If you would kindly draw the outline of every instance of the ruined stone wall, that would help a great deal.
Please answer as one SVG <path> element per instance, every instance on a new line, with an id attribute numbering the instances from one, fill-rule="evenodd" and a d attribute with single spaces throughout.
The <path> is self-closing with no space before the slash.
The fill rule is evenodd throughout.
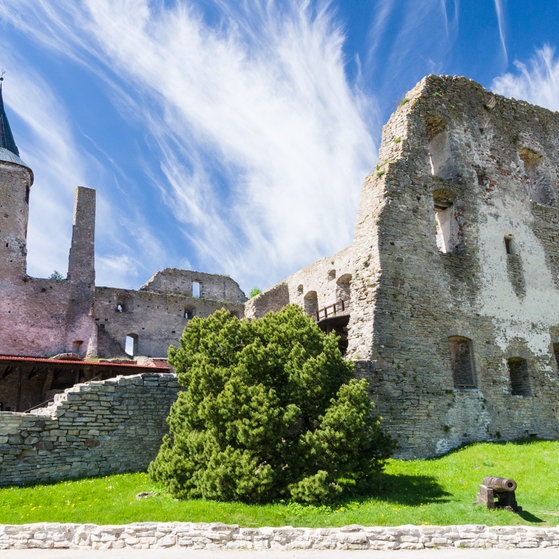
<path id="1" fill-rule="evenodd" d="M 558 407 L 559 381 L 553 348 L 558 330 L 559 296 L 557 289 L 557 176 L 553 161 L 559 161 L 559 116 L 543 109 L 495 96 L 467 79 L 430 76 L 411 91 L 385 128 L 377 169 L 365 182 L 354 246 L 356 269 L 362 280 L 353 284 L 354 294 L 362 303 L 353 307 L 350 329 L 350 356 L 357 361 L 361 372 L 371 377 L 379 411 L 385 418 L 387 428 L 400 438 L 402 456 L 439 454 L 472 440 L 507 439 L 531 436 L 559 437 Z M 362 265 L 377 246 L 374 271 Z"/>
<path id="2" fill-rule="evenodd" d="M 203 299 L 234 303 L 243 303 L 247 298 L 236 282 L 228 276 L 168 268 L 158 272 L 139 289 L 154 292 L 171 293 Z"/>
<path id="3" fill-rule="evenodd" d="M 144 289 L 139 291 L 103 287 L 96 288 L 94 317 L 98 328 L 98 355 L 106 357 L 125 354 L 125 337 L 132 336 L 136 341 L 135 355 L 166 357 L 169 345 L 177 345 L 179 339 L 190 318 L 197 316 L 204 317 L 221 308 L 225 308 L 237 316 L 242 316 L 243 310 L 242 304 L 198 298 L 181 294 L 150 291 Z"/>
<path id="4" fill-rule="evenodd" d="M 346 248 L 333 256 L 324 258 L 292 275 L 280 284 L 254 297 L 245 304 L 245 316 L 249 318 L 260 317 L 271 311 L 276 312 L 288 304 L 296 304 L 302 307 L 310 314 L 314 315 L 318 310 L 343 300 L 345 309 L 349 309 L 351 294 L 351 283 L 353 276 L 352 248 Z"/>
<path id="5" fill-rule="evenodd" d="M 70 305 L 70 292 L 67 280 L 61 281 L 44 279 L 26 278 L 18 281 L 0 279 L 0 354 L 34 356 L 51 356 L 55 354 L 72 350 L 66 346 L 66 320 L 68 309 Z"/>
<path id="6" fill-rule="evenodd" d="M 145 470 L 158 451 L 163 435 L 167 432 L 166 417 L 179 392 L 176 376 L 172 374 L 144 373 L 139 375 L 78 384 L 55 397 L 55 402 L 30 414 L 7 412 L 0 412 L 0 485 L 20 485 Z"/>

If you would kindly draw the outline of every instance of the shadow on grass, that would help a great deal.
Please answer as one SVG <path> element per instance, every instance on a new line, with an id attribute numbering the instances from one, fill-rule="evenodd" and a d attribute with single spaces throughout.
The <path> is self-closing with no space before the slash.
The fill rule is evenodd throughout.
<path id="1" fill-rule="evenodd" d="M 434 477 L 420 475 L 416 476 L 406 475 L 393 475 L 382 472 L 375 475 L 368 484 L 367 488 L 363 488 L 358 494 L 352 496 L 358 500 L 364 500 L 374 498 L 379 500 L 402 505 L 417 506 L 421 504 L 449 502 L 450 493 L 446 492 L 439 484 Z"/>
<path id="2" fill-rule="evenodd" d="M 524 510 L 520 511 L 522 512 L 517 513 L 521 518 L 527 522 L 534 523 L 542 523 L 545 521 L 544 520 L 534 515 L 528 511 Z"/>

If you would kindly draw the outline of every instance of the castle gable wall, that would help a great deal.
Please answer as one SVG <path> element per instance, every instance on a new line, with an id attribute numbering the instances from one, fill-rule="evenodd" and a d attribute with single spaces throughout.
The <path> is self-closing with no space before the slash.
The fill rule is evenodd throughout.
<path id="1" fill-rule="evenodd" d="M 354 247 L 357 263 L 368 256 L 364 250 L 371 228 L 377 229 L 379 264 L 377 289 L 367 294 L 365 269 L 358 269 L 364 280 L 354 291 L 364 303 L 355 312 L 366 313 L 369 301 L 375 308 L 373 320 L 354 320 L 350 343 L 351 355 L 359 362 L 358 350 L 371 357 L 358 364 L 372 378 L 380 413 L 386 418 L 387 428 L 400 437 L 402 455 L 434 455 L 474 440 L 493 440 L 535 436 L 557 438 L 559 431 L 556 402 L 559 391 L 559 380 L 553 346 L 556 340 L 559 293 L 557 289 L 557 175 L 551 162 L 559 160 L 559 114 L 495 96 L 468 79 L 430 77 L 424 80 L 411 92 L 385 128 L 378 169 L 366 182 Z"/>

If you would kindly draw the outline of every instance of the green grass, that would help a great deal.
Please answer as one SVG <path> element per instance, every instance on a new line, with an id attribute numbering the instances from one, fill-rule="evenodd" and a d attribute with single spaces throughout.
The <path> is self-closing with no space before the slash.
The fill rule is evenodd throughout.
<path id="1" fill-rule="evenodd" d="M 556 489 L 556 478 L 559 453 L 559 442 L 535 441 L 522 443 L 477 444 L 452 453 L 440 459 L 407 461 L 390 460 L 384 472 L 377 477 L 374 497 L 356 497 L 331 506 L 308 507 L 290 503 L 278 503 L 262 506 L 204 501 L 178 501 L 165 494 L 162 488 L 150 481 L 145 473 L 120 475 L 40 486 L 0 489 L 0 523 L 11 524 L 38 522 L 71 522 L 105 524 L 119 524 L 143 521 L 225 522 L 249 527 L 290 525 L 316 527 L 355 524 L 367 525 L 434 524 L 480 524 L 493 525 L 526 524 L 543 526 L 559 524 L 559 495 Z M 519 514 L 502 511 L 489 511 L 473 504 L 481 480 L 488 475 L 511 477 L 518 482 L 517 501 L 524 510 Z M 145 490 L 153 493 L 147 498 L 138 500 L 135 495 Z"/>

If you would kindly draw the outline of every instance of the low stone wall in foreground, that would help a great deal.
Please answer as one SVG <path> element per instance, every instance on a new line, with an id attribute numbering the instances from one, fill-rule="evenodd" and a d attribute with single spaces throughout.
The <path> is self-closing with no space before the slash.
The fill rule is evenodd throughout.
<path id="1" fill-rule="evenodd" d="M 524 526 L 505 526 L 489 527 L 481 525 L 440 526 L 365 527 L 354 525 L 341 528 L 298 528 L 288 527 L 266 528 L 242 528 L 236 525 L 191 523 L 138 523 L 126 525 L 101 526 L 95 525 L 39 523 L 24 525 L 0 525 L 0 549 L 27 549 L 31 548 L 56 549 L 88 548 L 101 550 L 131 548 L 152 549 L 176 547 L 195 549 L 253 549 L 258 550 L 273 549 L 280 550 L 303 549 L 330 550 L 385 550 L 437 548 L 559 548 L 559 527 L 539 528 Z"/>

